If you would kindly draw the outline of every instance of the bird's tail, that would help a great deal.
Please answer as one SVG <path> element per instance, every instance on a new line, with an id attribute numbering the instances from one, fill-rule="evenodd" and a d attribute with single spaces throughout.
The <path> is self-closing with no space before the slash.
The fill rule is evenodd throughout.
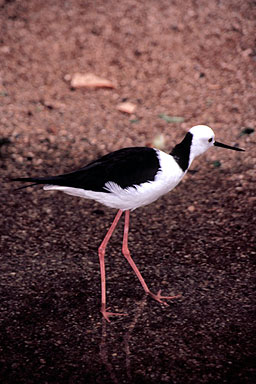
<path id="1" fill-rule="evenodd" d="M 25 185 L 21 187 L 16 188 L 15 190 L 18 190 L 32 186 L 39 185 L 47 184 L 50 185 L 56 185 L 58 182 L 58 176 L 54 176 L 52 177 L 25 177 L 11 178 L 10 181 L 28 182 L 33 184 L 31 184 Z"/>

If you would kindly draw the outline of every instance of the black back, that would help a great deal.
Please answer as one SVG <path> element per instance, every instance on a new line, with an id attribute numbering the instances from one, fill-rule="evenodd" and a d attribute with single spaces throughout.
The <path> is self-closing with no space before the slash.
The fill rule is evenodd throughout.
<path id="1" fill-rule="evenodd" d="M 160 168 L 160 164 L 155 149 L 146 147 L 133 147 L 129 148 L 124 148 L 108 154 L 90 163 L 84 167 L 76 171 L 58 176 L 37 178 L 20 178 L 15 180 L 26 181 L 31 181 L 40 184 L 46 184 L 71 187 L 101 192 L 108 192 L 104 187 L 107 182 L 116 182 L 122 189 L 132 186 L 138 185 L 145 182 L 154 180 L 155 176 Z"/>

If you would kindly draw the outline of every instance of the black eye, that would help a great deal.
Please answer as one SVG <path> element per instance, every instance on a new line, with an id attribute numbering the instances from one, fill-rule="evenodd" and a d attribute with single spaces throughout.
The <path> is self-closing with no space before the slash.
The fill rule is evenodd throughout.
<path id="1" fill-rule="evenodd" d="M 214 141 L 213 140 L 213 138 L 211 138 L 207 141 L 210 142 Z"/>

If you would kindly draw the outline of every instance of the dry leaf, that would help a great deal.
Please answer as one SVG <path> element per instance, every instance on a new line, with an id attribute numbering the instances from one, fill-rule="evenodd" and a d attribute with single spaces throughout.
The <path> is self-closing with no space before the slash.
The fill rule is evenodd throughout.
<path id="1" fill-rule="evenodd" d="M 211 90 L 217 90 L 221 89 L 221 86 L 218 84 L 208 84 L 208 88 Z"/>
<path id="2" fill-rule="evenodd" d="M 136 109 L 136 105 L 132 103 L 128 102 L 123 102 L 117 105 L 117 109 L 122 112 L 130 114 L 134 113 L 135 109 Z"/>
<path id="3" fill-rule="evenodd" d="M 109 80 L 101 78 L 91 73 L 85 74 L 75 73 L 77 74 L 74 74 L 71 80 L 71 86 L 75 88 L 85 87 L 90 88 L 115 88 L 115 85 Z"/>

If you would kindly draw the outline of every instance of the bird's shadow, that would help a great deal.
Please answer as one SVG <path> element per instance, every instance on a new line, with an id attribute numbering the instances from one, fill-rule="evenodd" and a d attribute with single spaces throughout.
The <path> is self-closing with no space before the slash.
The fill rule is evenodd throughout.
<path id="1" fill-rule="evenodd" d="M 130 344 L 132 339 L 132 335 L 135 328 L 138 323 L 147 302 L 147 297 L 148 296 L 144 295 L 143 299 L 136 303 L 136 308 L 133 316 L 126 326 L 126 329 L 124 333 L 122 345 L 123 352 L 125 353 L 125 363 L 127 379 L 132 382 L 133 378 L 131 366 L 131 355 Z M 113 358 L 113 345 L 111 325 L 107 323 L 105 319 L 102 319 L 102 332 L 100 346 L 100 355 L 102 362 L 105 366 L 108 372 L 113 383 L 118 383 L 117 373 L 115 370 L 115 365 L 111 362 Z M 115 347 L 117 347 L 116 354 L 120 354 L 120 343 Z"/>

